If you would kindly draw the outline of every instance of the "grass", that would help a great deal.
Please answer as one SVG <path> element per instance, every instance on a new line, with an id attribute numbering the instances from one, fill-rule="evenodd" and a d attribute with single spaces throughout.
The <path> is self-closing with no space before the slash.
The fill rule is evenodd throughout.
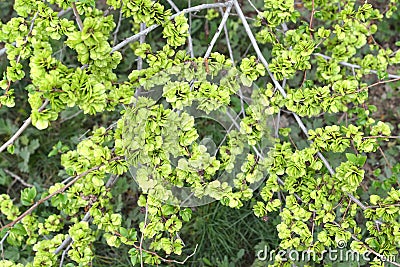
<path id="1" fill-rule="evenodd" d="M 277 240 L 277 234 L 275 229 L 274 220 L 265 221 L 254 216 L 252 209 L 252 204 L 248 202 L 240 209 L 232 209 L 223 205 L 218 202 L 213 202 L 208 205 L 195 208 L 194 217 L 191 222 L 182 229 L 181 237 L 187 246 L 193 248 L 198 244 L 197 252 L 188 262 L 185 266 L 231 266 L 226 264 L 230 262 L 235 266 L 250 266 L 255 257 L 254 247 L 261 242 L 266 242 L 273 245 Z"/>

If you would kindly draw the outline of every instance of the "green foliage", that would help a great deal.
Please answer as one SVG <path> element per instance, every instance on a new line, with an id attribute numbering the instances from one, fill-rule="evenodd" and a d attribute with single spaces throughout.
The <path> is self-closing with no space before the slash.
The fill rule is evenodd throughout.
<path id="1" fill-rule="evenodd" d="M 400 245 L 399 137 L 393 136 L 400 127 L 397 121 L 387 121 L 374 115 L 378 108 L 372 105 L 370 94 L 373 87 L 400 80 L 394 73 L 400 62 L 400 55 L 392 46 L 380 45 L 374 38 L 381 34 L 377 23 L 397 14 L 397 1 L 391 1 L 383 9 L 357 1 L 304 1 L 300 8 L 292 1 L 266 1 L 255 4 L 256 17 L 251 26 L 258 43 L 264 46 L 262 50 L 248 48 L 247 39 L 253 33 L 243 30 L 239 9 L 227 22 L 226 31 L 230 34 L 225 41 L 220 38 L 210 55 L 202 55 L 213 35 L 224 29 L 218 27 L 219 9 L 199 6 L 200 17 L 183 13 L 175 15 L 163 1 L 142 0 L 72 1 L 59 0 L 43 1 L 15 0 L 12 13 L 6 14 L 7 3 L 0 3 L 2 17 L 0 37 L 7 59 L 1 63 L 0 100 L 0 134 L 5 143 L 15 133 L 23 120 L 29 118 L 12 141 L 0 151 L 0 221 L 1 266 L 89 266 L 102 260 L 100 256 L 112 251 L 123 251 L 126 265 L 170 265 L 176 263 L 209 266 L 247 266 L 259 264 L 255 250 L 265 243 L 278 249 L 314 252 L 321 257 L 308 264 L 332 264 L 323 252 L 344 242 L 355 252 L 373 251 L 376 257 L 367 264 L 382 267 L 385 257 L 397 255 Z M 296 260 L 285 261 L 278 256 L 268 266 L 291 266 Z M 189 34 L 196 54 L 193 58 L 183 47 L 189 43 Z M 214 145 L 207 136 L 211 132 L 218 136 L 220 143 Z M 245 4 L 240 8 L 254 11 L 254 6 Z M 149 31 L 138 35 L 139 28 L 145 26 Z M 188 7 L 185 2 L 178 5 L 181 10 Z M 24 130 L 30 122 L 36 128 Z M 235 52 L 230 52 L 230 37 Z"/>

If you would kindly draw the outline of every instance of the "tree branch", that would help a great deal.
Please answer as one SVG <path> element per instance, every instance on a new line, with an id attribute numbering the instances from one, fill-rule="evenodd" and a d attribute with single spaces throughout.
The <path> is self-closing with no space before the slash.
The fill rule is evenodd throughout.
<path id="1" fill-rule="evenodd" d="M 3 246 L 4 242 L 7 238 L 10 233 L 10 231 L 7 231 L 5 235 L 3 237 L 0 242 L 1 258 L 3 261 L 4 259 L 4 248 Z"/>
<path id="2" fill-rule="evenodd" d="M 75 2 L 70 3 L 72 4 L 72 9 L 78 25 L 80 31 L 84 30 L 83 29 L 83 24 L 80 16 L 77 10 Z"/>
<path id="3" fill-rule="evenodd" d="M 233 52 L 229 37 L 229 33 L 225 22 L 224 24 L 224 32 L 227 45 L 228 52 L 233 65 L 234 66 L 235 66 L 235 62 L 233 54 Z M 223 15 L 224 13 L 222 8 L 219 8 L 220 14 Z"/>
<path id="4" fill-rule="evenodd" d="M 188 38 L 188 47 L 191 58 L 194 58 L 194 56 L 193 43 L 191 35 L 192 23 L 192 13 L 190 12 L 188 13 L 189 21 L 189 37 L 191 38 Z M 188 0 L 188 8 L 192 7 L 191 6 L 191 0 Z"/>
<path id="5" fill-rule="evenodd" d="M 220 34 L 224 28 L 225 25 L 230 13 L 232 6 L 232 2 L 228 2 L 227 1 L 228 5 L 225 12 L 220 24 L 209 45 L 204 57 L 206 60 L 210 55 L 212 50 Z"/>
<path id="6" fill-rule="evenodd" d="M 141 267 L 144 267 L 143 260 L 143 247 L 142 249 L 144 238 L 144 232 L 147 226 L 148 210 L 148 205 L 146 202 L 145 211 L 145 216 L 144 220 L 143 231 L 141 231 L 140 243 L 139 243 L 140 261 Z"/>
<path id="7" fill-rule="evenodd" d="M 33 185 L 26 182 L 19 176 L 16 174 L 12 172 L 7 169 L 3 169 L 5 173 L 6 173 L 18 181 L 23 185 L 27 187 L 33 187 Z"/>
<path id="8" fill-rule="evenodd" d="M 340 61 L 339 64 L 344 66 L 349 67 L 353 69 L 362 69 L 360 65 L 348 63 L 349 62 Z M 319 56 L 323 58 L 328 60 L 332 60 L 332 57 L 319 53 L 313 53 L 314 56 Z M 389 78 L 399 79 L 400 77 L 399 75 L 390 74 L 389 72 L 388 77 Z M 375 70 L 370 70 L 370 73 L 374 74 L 378 74 L 379 73 Z"/>
<path id="9" fill-rule="evenodd" d="M 122 7 L 123 3 L 122 2 L 119 14 L 118 22 L 115 30 L 113 34 L 114 36 L 113 45 L 115 45 L 117 41 L 118 32 L 119 32 L 122 20 L 123 10 L 122 12 Z"/>
<path id="10" fill-rule="evenodd" d="M 205 9 L 217 8 L 221 7 L 225 7 L 231 4 L 231 1 L 224 3 L 204 4 L 189 8 L 182 10 L 182 11 L 171 16 L 170 19 L 171 20 L 178 16 L 182 14 L 199 11 Z M 113 47 L 111 53 L 115 52 L 115 51 L 119 50 L 128 44 L 139 39 L 140 37 L 141 36 L 146 35 L 161 25 L 156 24 L 149 27 L 145 30 L 138 33 L 126 39 Z"/>
<path id="11" fill-rule="evenodd" d="M 59 11 L 57 15 L 59 17 L 60 17 L 66 14 L 72 10 L 72 8 L 67 8 L 67 9 Z"/>
<path id="12" fill-rule="evenodd" d="M 32 122 L 31 115 L 18 130 L 9 140 L 0 147 L 0 153 L 4 151 L 8 146 L 14 143 L 16 139 L 20 136 L 31 123 Z M 50 102 L 46 99 L 42 106 L 37 110 L 40 112 L 46 107 L 46 105 Z"/>

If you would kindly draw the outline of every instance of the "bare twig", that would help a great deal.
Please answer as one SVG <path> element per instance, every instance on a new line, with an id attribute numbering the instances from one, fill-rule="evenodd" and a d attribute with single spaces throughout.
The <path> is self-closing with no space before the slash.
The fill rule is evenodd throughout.
<path id="1" fill-rule="evenodd" d="M 385 80 L 379 81 L 373 84 L 367 86 L 356 91 L 356 93 L 358 93 L 362 91 L 378 85 L 383 84 L 399 81 L 400 80 L 400 76 L 399 78 L 389 79 L 391 80 Z"/>
<path id="2" fill-rule="evenodd" d="M 231 45 L 229 37 L 228 28 L 227 30 L 226 22 L 224 25 L 224 30 L 227 46 L 231 61 L 232 61 L 232 65 L 235 66 L 235 62 Z M 246 115 L 244 105 L 244 97 L 243 92 L 241 88 L 238 89 L 241 105 L 241 112 L 245 118 Z M 221 15 L 223 15 L 223 11 L 222 8 L 219 8 Z"/>
<path id="3" fill-rule="evenodd" d="M 256 8 L 256 7 L 252 2 L 251 0 L 248 0 L 249 3 L 252 7 L 257 13 L 259 15 L 263 14 Z"/>
<path id="4" fill-rule="evenodd" d="M 27 187 L 33 187 L 33 185 L 26 182 L 19 176 L 16 174 L 12 172 L 7 169 L 3 169 L 5 173 L 6 173 L 18 181 L 23 185 Z"/>
<path id="5" fill-rule="evenodd" d="M 61 120 L 60 119 L 60 124 L 73 118 L 79 115 L 84 111 L 82 110 L 80 110 L 70 116 L 67 117 Z"/>
<path id="6" fill-rule="evenodd" d="M 177 12 L 180 12 L 179 8 L 177 7 L 175 3 L 171 0 L 167 0 L 168 3 L 172 8 L 173 9 Z"/>
<path id="7" fill-rule="evenodd" d="M 380 146 L 379 145 L 378 149 L 383 157 L 387 166 L 391 169 L 393 168 L 389 161 L 388 160 L 384 152 Z"/>
<path id="8" fill-rule="evenodd" d="M 143 59 L 140 57 L 138 57 L 137 62 L 137 70 L 141 70 L 143 67 Z M 140 94 L 142 90 L 142 87 L 138 87 L 134 95 L 136 99 Z M 141 23 L 140 25 L 140 29 L 141 33 L 142 31 L 146 30 L 146 25 L 145 23 Z M 139 39 L 140 44 L 143 44 L 145 41 L 145 35 L 141 35 Z"/>
<path id="9" fill-rule="evenodd" d="M 340 61 L 339 64 L 341 65 L 355 69 L 361 69 L 361 66 L 359 65 L 348 63 L 349 62 Z M 325 59 L 330 60 L 332 59 L 332 57 L 319 53 L 313 53 L 314 56 L 319 56 Z M 388 77 L 389 78 L 399 79 L 400 77 L 399 75 L 390 74 L 389 72 Z M 375 70 L 370 70 L 370 73 L 377 74 L 379 73 Z"/>
<path id="10" fill-rule="evenodd" d="M 31 123 L 32 122 L 32 118 L 30 116 L 24 123 L 12 137 L 5 143 L 0 147 L 0 153 L 4 151 L 8 146 L 14 143 L 16 139 L 20 136 Z M 41 112 L 46 106 L 46 105 L 50 102 L 46 99 L 43 104 L 39 109 L 38 111 Z"/>
<path id="11" fill-rule="evenodd" d="M 137 63 L 137 69 L 140 70 L 143 68 L 143 59 L 140 57 L 139 56 Z M 146 31 L 146 24 L 144 23 L 140 23 L 140 32 L 144 31 L 145 29 Z M 143 44 L 145 41 L 145 37 L 147 36 L 143 35 L 139 37 L 140 44 Z"/>
<path id="12" fill-rule="evenodd" d="M 146 202 L 145 211 L 145 216 L 144 220 L 143 231 L 141 231 L 141 236 L 139 245 L 140 259 L 141 267 L 143 267 L 144 266 L 143 261 L 143 249 L 142 249 L 144 238 L 144 232 L 147 226 L 148 209 L 148 205 Z"/>
<path id="13" fill-rule="evenodd" d="M 122 20 L 123 10 L 122 12 L 122 7 L 123 3 L 122 2 L 119 14 L 119 17 L 117 25 L 115 30 L 113 34 L 114 36 L 113 44 L 114 46 L 117 42 L 117 40 L 118 32 L 119 32 Z"/>
<path id="14" fill-rule="evenodd" d="M 64 260 L 68 252 L 72 245 L 72 241 L 64 251 L 63 251 L 60 262 L 59 267 L 62 267 L 63 265 Z"/>
<path id="15" fill-rule="evenodd" d="M 277 117 L 275 125 L 275 138 L 278 138 L 279 136 L 280 121 L 281 117 L 281 111 L 280 108 L 277 114 Z"/>
<path id="16" fill-rule="evenodd" d="M 178 16 L 182 14 L 199 11 L 201 10 L 214 8 L 225 7 L 229 5 L 231 5 L 231 1 L 224 3 L 204 4 L 189 8 L 182 10 L 182 11 L 171 16 L 170 19 L 171 20 Z M 127 38 L 123 41 L 116 45 L 112 48 L 111 53 L 121 49 L 121 48 L 134 41 L 138 40 L 141 36 L 146 35 L 161 25 L 156 24 L 149 27 L 145 30 L 140 32 L 139 33 Z"/>
<path id="17" fill-rule="evenodd" d="M 275 124 L 275 138 L 278 138 L 279 136 L 280 123 L 281 117 L 281 110 L 280 108 L 277 114 L 277 118 Z M 285 77 L 282 82 L 282 88 L 285 88 L 287 80 Z M 285 23 L 284 22 L 283 27 L 284 32 L 288 31 L 287 30 L 287 27 Z"/>
<path id="18" fill-rule="evenodd" d="M 224 27 L 224 32 L 226 40 L 228 52 L 229 52 L 229 55 L 232 62 L 233 66 L 235 66 L 235 62 L 233 54 L 233 52 L 229 37 L 229 33 L 226 24 L 226 22 L 223 27 Z M 219 10 L 222 17 L 224 13 L 222 8 L 220 6 Z"/>
<path id="19" fill-rule="evenodd" d="M 6 47 L 5 47 L 1 49 L 0 50 L 0 56 L 4 55 L 6 51 Z M 15 45 L 15 42 L 11 43 L 14 45 Z"/>
<path id="20" fill-rule="evenodd" d="M 67 9 L 59 11 L 57 15 L 59 17 L 60 17 L 66 14 L 72 10 L 72 8 L 67 8 Z"/>
<path id="21" fill-rule="evenodd" d="M 225 25 L 230 13 L 230 11 L 232 7 L 232 2 L 226 2 L 229 3 L 223 16 L 220 24 L 208 47 L 208 48 L 204 56 L 204 58 L 208 58 L 209 57 L 216 42 Z"/>
<path id="22" fill-rule="evenodd" d="M 76 7 L 76 6 L 75 2 L 70 3 L 72 4 L 72 9 L 78 25 L 80 31 L 84 30 L 83 29 L 83 24 L 80 16 Z"/>
<path id="23" fill-rule="evenodd" d="M 192 13 L 190 12 L 188 13 L 189 21 L 189 31 L 188 44 L 188 48 L 191 58 L 195 58 L 194 57 L 193 43 L 191 35 L 192 23 Z M 192 7 L 191 6 L 191 0 L 188 0 L 188 8 Z"/>
<path id="24" fill-rule="evenodd" d="M 313 21 L 315 10 L 315 5 L 314 0 L 312 0 L 312 8 L 310 18 L 309 27 L 310 31 L 310 35 L 312 35 L 311 31 L 313 26 Z"/>
<path id="25" fill-rule="evenodd" d="M 114 186 L 114 185 L 117 181 L 120 176 L 116 175 L 111 175 L 107 182 L 105 186 L 106 188 L 110 188 Z"/>
<path id="26" fill-rule="evenodd" d="M 400 136 L 390 136 L 379 135 L 375 136 L 366 136 L 361 139 L 372 139 L 381 138 L 396 139 L 400 139 Z"/>
<path id="27" fill-rule="evenodd" d="M 6 233 L 1 240 L 0 243 L 1 257 L 3 261 L 4 259 L 4 249 L 3 245 L 10 232 L 11 231 L 7 231 Z"/>

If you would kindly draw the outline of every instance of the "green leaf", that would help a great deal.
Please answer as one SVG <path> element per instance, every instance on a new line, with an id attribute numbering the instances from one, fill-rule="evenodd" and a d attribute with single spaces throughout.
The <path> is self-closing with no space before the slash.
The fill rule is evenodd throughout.
<path id="1" fill-rule="evenodd" d="M 8 146 L 7 145 L 7 150 L 10 154 L 14 154 L 15 150 L 15 146 L 12 144 Z"/>
<path id="2" fill-rule="evenodd" d="M 25 188 L 25 189 L 21 191 L 21 202 L 24 206 L 28 206 L 32 205 L 37 194 L 36 188 L 34 187 L 30 187 L 32 188 Z"/>
<path id="3" fill-rule="evenodd" d="M 185 209 L 180 211 L 179 214 L 181 216 L 182 220 L 186 222 L 190 221 L 190 220 L 192 216 L 192 210 L 189 208 L 185 208 Z"/>

